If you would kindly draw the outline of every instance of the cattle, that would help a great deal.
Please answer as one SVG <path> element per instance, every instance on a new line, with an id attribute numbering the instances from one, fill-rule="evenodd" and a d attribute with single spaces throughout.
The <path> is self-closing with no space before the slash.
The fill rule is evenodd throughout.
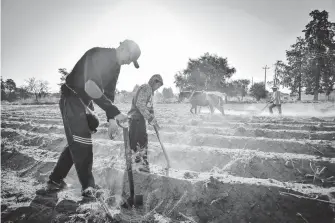
<path id="1" fill-rule="evenodd" d="M 179 93 L 179 97 L 178 101 L 181 102 L 186 98 L 189 99 L 192 94 L 193 91 L 182 91 Z"/>
<path id="2" fill-rule="evenodd" d="M 216 108 L 223 114 L 221 115 L 225 115 L 224 112 L 223 104 L 224 102 L 223 97 L 225 97 L 225 94 L 218 92 L 195 91 L 192 92 L 190 91 L 186 91 L 184 92 L 180 92 L 179 97 L 179 101 L 181 101 L 185 98 L 188 98 L 190 103 L 191 103 L 191 107 L 190 111 L 193 115 L 193 109 L 195 109 L 195 114 L 197 114 L 197 106 L 203 107 L 201 106 L 209 107 L 212 114 L 214 113 L 214 108 Z"/>

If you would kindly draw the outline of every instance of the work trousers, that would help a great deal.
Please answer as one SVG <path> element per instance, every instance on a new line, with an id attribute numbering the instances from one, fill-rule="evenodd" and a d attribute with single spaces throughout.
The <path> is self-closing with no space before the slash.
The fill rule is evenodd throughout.
<path id="1" fill-rule="evenodd" d="M 269 107 L 269 111 L 272 115 L 273 114 L 273 110 L 271 110 L 275 107 L 277 107 L 279 114 L 282 114 L 281 105 L 282 104 L 271 104 Z"/>
<path id="2" fill-rule="evenodd" d="M 129 130 L 130 148 L 131 148 L 133 152 L 137 153 L 135 160 L 135 162 L 140 162 L 142 158 L 144 162 L 144 163 L 148 165 L 148 158 L 147 160 L 148 152 L 148 137 L 146 129 L 146 122 L 143 116 L 141 115 L 137 115 L 139 116 L 133 117 L 129 120 Z"/>
<path id="3" fill-rule="evenodd" d="M 66 96 L 62 95 L 59 104 L 66 136 L 68 143 L 62 152 L 49 178 L 54 181 L 59 183 L 63 179 L 66 177 L 72 166 L 74 164 L 77 174 L 83 190 L 89 187 L 95 187 L 95 181 L 92 173 L 93 157 L 93 149 L 91 135 L 87 121 L 85 108 L 77 96 L 73 95 Z"/>

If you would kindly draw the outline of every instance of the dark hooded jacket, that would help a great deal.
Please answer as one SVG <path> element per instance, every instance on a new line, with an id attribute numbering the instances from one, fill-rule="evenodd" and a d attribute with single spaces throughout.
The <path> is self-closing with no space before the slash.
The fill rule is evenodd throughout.
<path id="1" fill-rule="evenodd" d="M 115 48 L 104 48 L 96 47 L 87 51 L 80 59 L 76 64 L 70 74 L 66 78 L 66 84 L 76 92 L 86 105 L 89 105 L 92 100 L 101 108 L 106 112 L 107 120 L 112 119 L 120 113 L 119 109 L 113 104 L 116 85 L 120 71 L 121 66 L 118 63 L 116 52 Z M 85 83 L 89 80 L 93 81 L 100 89 L 104 93 L 102 97 L 98 99 L 93 99 L 86 93 L 85 88 Z"/>

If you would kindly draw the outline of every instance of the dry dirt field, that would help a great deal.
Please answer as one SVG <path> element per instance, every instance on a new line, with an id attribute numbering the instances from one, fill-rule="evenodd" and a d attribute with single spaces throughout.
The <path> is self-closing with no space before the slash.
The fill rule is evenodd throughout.
<path id="1" fill-rule="evenodd" d="M 38 193 L 45 183 L 59 155 L 66 143 L 60 113 L 57 105 L 40 105 L 24 106 L 2 105 L 1 112 L 1 222 L 160 222 L 210 222 L 257 223 L 268 222 L 335 223 L 335 109 L 325 113 L 320 111 L 322 104 L 283 104 L 283 116 L 269 116 L 266 111 L 262 114 L 255 113 L 265 105 L 226 105 L 226 117 L 216 113 L 211 116 L 205 108 L 200 115 L 189 114 L 190 104 L 156 104 L 155 111 L 161 128 L 161 137 L 170 157 L 172 167 L 167 178 L 164 174 L 165 159 L 154 131 L 148 126 L 149 142 L 149 160 L 151 167 L 151 175 L 135 174 L 135 193 L 144 194 L 145 205 L 141 209 L 124 210 L 117 206 L 122 191 L 128 193 L 127 177 L 124 172 L 124 148 L 121 130 L 115 142 L 108 139 L 104 113 L 96 106 L 101 124 L 97 133 L 93 135 L 94 151 L 94 173 L 97 183 L 106 189 L 103 198 L 113 219 L 107 218 L 101 202 L 81 203 L 80 186 L 73 167 L 65 181 L 73 186 L 59 193 L 46 194 Z M 127 112 L 131 108 L 129 104 L 120 104 L 121 111 Z"/>

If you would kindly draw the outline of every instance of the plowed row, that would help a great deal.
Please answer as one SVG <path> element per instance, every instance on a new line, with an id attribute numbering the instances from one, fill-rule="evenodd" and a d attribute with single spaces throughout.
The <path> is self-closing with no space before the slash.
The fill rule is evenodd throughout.
<path id="1" fill-rule="evenodd" d="M 93 135 L 94 149 L 94 172 L 97 183 L 106 188 L 107 194 L 104 198 L 117 222 L 127 222 L 138 219 L 150 222 L 240 222 L 334 222 L 335 184 L 335 117 L 320 118 L 310 117 L 278 117 L 230 115 L 226 116 L 203 114 L 197 116 L 189 114 L 187 105 L 157 105 L 156 112 L 161 128 L 161 137 L 170 157 L 172 167 L 167 178 L 164 174 L 165 159 L 152 127 L 148 125 L 149 143 L 149 160 L 151 167 L 151 175 L 135 174 L 136 193 L 144 194 L 146 203 L 144 208 L 130 212 L 116 207 L 115 202 L 120 196 L 122 191 L 128 193 L 127 178 L 124 172 L 124 146 L 121 132 L 114 142 L 107 138 L 107 126 L 103 112 L 96 108 L 101 124 L 97 133 Z M 59 155 L 66 143 L 61 117 L 57 106 L 3 106 L 2 111 L 1 135 L 2 199 L 2 221 L 16 220 L 36 222 L 83 222 L 88 219 L 97 222 L 107 222 L 99 202 L 86 206 L 80 203 L 80 186 L 74 169 L 72 168 L 66 181 L 72 185 L 71 189 L 56 194 L 42 195 L 36 193 L 45 183 Z M 127 112 L 128 106 L 120 107 Z"/>

